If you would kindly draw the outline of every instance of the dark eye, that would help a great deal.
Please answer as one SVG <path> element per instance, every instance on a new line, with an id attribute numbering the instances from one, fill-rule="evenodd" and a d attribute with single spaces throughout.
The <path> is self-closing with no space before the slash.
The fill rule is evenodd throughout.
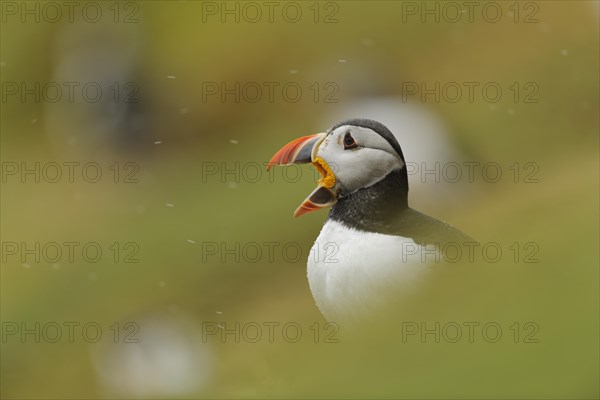
<path id="1" fill-rule="evenodd" d="M 358 147 L 358 145 L 350 133 L 351 132 L 347 132 L 344 137 L 343 144 L 344 142 L 344 149 L 353 149 L 357 147 Z"/>

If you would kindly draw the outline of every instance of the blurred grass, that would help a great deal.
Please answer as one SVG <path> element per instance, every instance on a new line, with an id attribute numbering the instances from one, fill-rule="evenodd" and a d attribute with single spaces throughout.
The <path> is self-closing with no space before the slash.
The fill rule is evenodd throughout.
<path id="1" fill-rule="evenodd" d="M 103 326 L 162 310 L 184 310 L 200 321 L 216 319 L 215 311 L 223 311 L 222 321 L 280 321 L 325 322 L 314 305 L 306 282 L 305 257 L 296 263 L 239 263 L 201 262 L 200 242 L 298 242 L 306 254 L 326 217 L 325 211 L 294 220 L 290 214 L 314 185 L 311 173 L 295 184 L 285 182 L 276 171 L 275 182 L 241 183 L 234 188 L 214 179 L 201 183 L 201 162 L 264 162 L 288 139 L 325 129 L 316 122 L 351 98 L 365 94 L 399 94 L 403 81 L 535 81 L 540 86 L 540 104 L 514 104 L 505 98 L 492 110 L 488 102 L 429 104 L 451 127 L 453 136 L 470 159 L 482 162 L 492 160 L 505 165 L 535 161 L 540 168 L 538 184 L 480 183 L 465 207 L 434 209 L 433 215 L 454 224 L 479 239 L 504 243 L 535 241 L 540 245 L 540 264 L 501 263 L 457 283 L 451 275 L 440 276 L 425 288 L 418 302 L 399 312 L 406 321 L 500 321 L 504 327 L 516 321 L 534 321 L 540 326 L 539 343 L 405 344 L 381 322 L 361 327 L 373 340 L 355 342 L 350 332 L 340 332 L 341 344 L 303 343 L 216 344 L 215 379 L 196 396 L 219 397 L 590 398 L 598 397 L 598 261 L 598 108 L 598 10 L 592 2 L 540 2 L 539 24 L 487 23 L 432 24 L 400 23 L 398 2 L 340 2 L 340 24 L 200 24 L 197 3 L 139 2 L 142 18 L 133 28 L 139 37 L 136 74 L 147 127 L 141 150 L 120 150 L 106 155 L 85 147 L 71 154 L 63 143 L 45 133 L 43 104 L 2 103 L 0 150 L 2 161 L 100 160 L 104 165 L 135 160 L 140 166 L 139 184 L 114 184 L 105 180 L 97 184 L 2 184 L 2 242 L 93 241 L 104 243 L 135 241 L 140 244 L 139 264 L 61 264 L 59 270 L 42 263 L 25 269 L 17 261 L 1 265 L 2 321 L 98 321 Z M 92 398 L 104 396 L 90 361 L 89 344 L 2 343 L 2 398 Z M 334 81 L 339 83 L 341 104 L 200 102 L 198 82 L 205 81 Z M 52 79 L 53 40 L 63 26 L 59 24 L 2 24 L 2 81 Z M 443 300 L 453 305 L 443 315 L 436 314 L 434 305 Z M 189 107 L 189 114 L 180 115 L 180 107 Z M 374 45 L 360 44 L 365 37 Z"/>

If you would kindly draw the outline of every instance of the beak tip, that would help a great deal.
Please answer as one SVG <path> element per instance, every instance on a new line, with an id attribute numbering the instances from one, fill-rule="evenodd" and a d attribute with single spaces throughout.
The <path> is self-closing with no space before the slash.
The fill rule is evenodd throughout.
<path id="1" fill-rule="evenodd" d="M 303 203 L 295 210 L 293 214 L 293 218 L 297 218 L 305 214 L 306 212 L 306 210 L 305 203 Z"/>

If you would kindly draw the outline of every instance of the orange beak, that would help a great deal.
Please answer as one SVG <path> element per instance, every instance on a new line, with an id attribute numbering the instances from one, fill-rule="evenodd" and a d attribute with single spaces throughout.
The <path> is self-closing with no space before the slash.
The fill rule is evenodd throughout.
<path id="1" fill-rule="evenodd" d="M 326 136 L 325 132 L 302 137 L 294 140 L 284 146 L 272 157 L 267 166 L 267 171 L 274 165 L 286 165 L 294 163 L 313 163 L 322 176 L 318 186 L 303 202 L 294 212 L 294 217 L 300 216 L 309 212 L 333 205 L 337 200 L 337 195 L 331 190 L 335 183 L 335 177 L 329 167 L 323 159 L 316 156 L 318 146 Z"/>
<path id="2" fill-rule="evenodd" d="M 274 165 L 286 165 L 294 163 L 307 163 L 312 161 L 312 152 L 315 145 L 324 135 L 322 133 L 301 137 L 290 142 L 284 146 L 272 157 L 267 166 L 267 171 Z"/>

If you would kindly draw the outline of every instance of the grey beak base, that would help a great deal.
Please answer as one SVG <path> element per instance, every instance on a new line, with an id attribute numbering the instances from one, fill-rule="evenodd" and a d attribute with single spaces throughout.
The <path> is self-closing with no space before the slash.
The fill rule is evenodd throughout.
<path id="1" fill-rule="evenodd" d="M 312 150 L 315 145 L 320 139 L 320 137 L 316 137 L 309 140 L 303 144 L 294 158 L 293 162 L 302 164 L 303 163 L 308 163 L 312 162 Z"/>

